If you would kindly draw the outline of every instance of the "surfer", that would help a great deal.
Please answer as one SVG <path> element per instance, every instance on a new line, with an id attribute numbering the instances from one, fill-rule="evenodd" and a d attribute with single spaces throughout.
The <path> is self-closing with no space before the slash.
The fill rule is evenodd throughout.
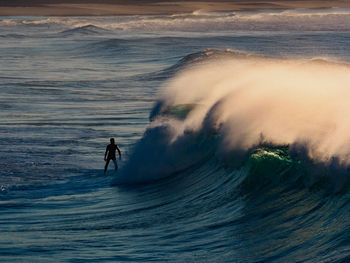
<path id="1" fill-rule="evenodd" d="M 119 148 L 115 143 L 114 137 L 110 139 L 110 143 L 111 144 L 107 145 L 104 157 L 104 159 L 106 163 L 104 169 L 104 173 L 106 173 L 110 160 L 112 160 L 115 166 L 115 170 L 119 169 L 118 168 L 117 162 L 116 159 L 116 150 L 118 150 L 119 158 L 120 161 L 121 159 L 121 152 Z"/>

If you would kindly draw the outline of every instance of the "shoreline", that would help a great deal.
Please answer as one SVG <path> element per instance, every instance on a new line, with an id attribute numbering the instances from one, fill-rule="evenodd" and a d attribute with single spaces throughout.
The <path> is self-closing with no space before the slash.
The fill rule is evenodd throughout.
<path id="1" fill-rule="evenodd" d="M 0 16 L 91 16 L 103 16 L 146 15 L 167 15 L 187 13 L 192 13 L 199 10 L 205 12 L 223 12 L 246 11 L 279 10 L 298 9 L 327 9 L 336 7 L 341 8 L 350 8 L 350 1 L 338 0 L 331 1 L 323 0 L 297 1 L 299 0 L 283 0 L 261 1 L 257 0 L 219 1 L 165 1 L 131 1 L 126 4 L 119 1 L 115 3 L 104 1 L 100 4 L 92 3 L 84 2 L 86 3 L 70 3 L 67 1 L 61 1 L 61 3 L 49 3 L 51 4 L 39 3 L 35 4 L 33 0 L 30 5 L 26 2 L 13 4 L 0 4 Z"/>

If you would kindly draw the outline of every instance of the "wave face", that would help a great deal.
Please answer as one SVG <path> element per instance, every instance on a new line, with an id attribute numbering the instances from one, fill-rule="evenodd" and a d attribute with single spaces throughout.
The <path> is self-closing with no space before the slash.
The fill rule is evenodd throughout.
<path id="1" fill-rule="evenodd" d="M 248 155 L 259 147 L 265 146 L 280 147 L 288 147 L 288 154 L 312 163 L 315 167 L 324 166 L 327 171 L 332 168 L 338 177 L 347 172 L 350 162 L 350 137 L 349 133 L 350 121 L 348 117 L 350 93 L 348 86 L 350 82 L 350 68 L 348 64 L 332 63 L 325 60 L 297 60 L 275 59 L 248 54 L 244 55 L 227 51 L 228 55 L 224 58 L 221 51 L 209 50 L 200 63 L 188 68 L 169 81 L 163 88 L 161 97 L 151 113 L 152 122 L 139 143 L 137 144 L 129 163 L 124 167 L 122 175 L 118 177 L 117 183 L 137 183 L 159 179 L 176 173 L 210 157 L 215 157 L 228 165 L 238 168 L 246 162 Z M 338 180 L 347 182 L 347 178 L 334 178 L 337 185 Z M 328 172 L 318 174 L 321 178 Z M 222 59 L 216 59 L 219 53 Z"/>

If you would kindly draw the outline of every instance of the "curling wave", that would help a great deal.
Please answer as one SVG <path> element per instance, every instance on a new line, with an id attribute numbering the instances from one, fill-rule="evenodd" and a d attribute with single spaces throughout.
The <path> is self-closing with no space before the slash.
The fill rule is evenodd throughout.
<path id="1" fill-rule="evenodd" d="M 275 151 L 271 156 L 271 147 L 276 148 L 290 159 L 292 164 L 297 164 L 301 159 L 303 171 L 308 174 L 309 186 L 326 177 L 337 191 L 347 183 L 350 160 L 350 136 L 348 132 L 350 121 L 348 117 L 350 112 L 349 100 L 350 66 L 345 63 L 335 63 L 320 59 L 303 60 L 270 58 L 232 52 L 225 56 L 222 51 L 211 50 L 210 56 L 202 56 L 203 63 L 188 63 L 188 67 L 166 83 L 163 88 L 159 99 L 151 113 L 151 123 L 115 182 L 119 184 L 148 182 L 175 174 L 210 158 L 216 158 L 226 165 L 237 169 L 246 165 L 257 156 L 257 149 L 264 147 L 269 157 L 281 158 Z M 260 155 L 267 157 L 260 151 Z M 194 61 L 198 62 L 197 55 Z"/>

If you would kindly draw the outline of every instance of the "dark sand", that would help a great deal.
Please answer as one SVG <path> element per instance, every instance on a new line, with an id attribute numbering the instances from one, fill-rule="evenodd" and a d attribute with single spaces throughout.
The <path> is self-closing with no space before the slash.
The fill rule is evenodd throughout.
<path id="1" fill-rule="evenodd" d="M 203 1 L 193 0 L 189 1 L 139 0 L 103 0 L 99 1 L 85 0 L 9 0 L 0 0 L 0 16 L 27 15 L 48 15 L 67 16 L 90 15 L 134 15 L 190 13 L 196 10 L 208 11 L 243 11 L 267 9 L 315 8 L 350 7 L 350 0 L 288 0 L 242 0 L 220 1 Z"/>

